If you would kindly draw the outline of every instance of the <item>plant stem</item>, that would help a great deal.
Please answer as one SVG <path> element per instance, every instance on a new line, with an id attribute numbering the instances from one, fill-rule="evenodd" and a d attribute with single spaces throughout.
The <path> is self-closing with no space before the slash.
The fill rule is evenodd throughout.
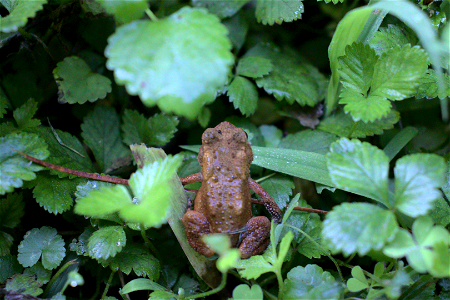
<path id="1" fill-rule="evenodd" d="M 158 21 L 158 19 L 154 14 L 148 7 L 145 11 L 145 12 L 149 18 L 153 21 Z"/>
<path id="2" fill-rule="evenodd" d="M 110 286 L 115 273 L 116 273 L 116 271 L 112 271 L 108 279 L 108 281 L 106 285 L 103 293 L 101 297 L 101 299 L 104 299 L 105 298 Z"/>
<path id="3" fill-rule="evenodd" d="M 222 273 L 222 280 L 219 286 L 218 287 L 207 292 L 185 297 L 188 299 L 194 299 L 208 296 L 216 293 L 220 291 L 224 288 L 226 284 L 227 278 L 228 273 L 227 272 L 223 272 L 225 273 Z"/>
<path id="4" fill-rule="evenodd" d="M 140 228 L 141 228 L 140 232 L 145 244 L 153 253 L 159 261 L 162 261 L 157 250 L 151 242 L 146 235 L 144 226 L 141 224 Z"/>
<path id="5" fill-rule="evenodd" d="M 69 261 L 62 266 L 55 274 L 51 279 L 47 285 L 44 291 L 43 295 L 46 297 L 51 287 L 57 278 L 70 266 L 77 263 L 77 260 L 75 259 L 70 261 Z"/>

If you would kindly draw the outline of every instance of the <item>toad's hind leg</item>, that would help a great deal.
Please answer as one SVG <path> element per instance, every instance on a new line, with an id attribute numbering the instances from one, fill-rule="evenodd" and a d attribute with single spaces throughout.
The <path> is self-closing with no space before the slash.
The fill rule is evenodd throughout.
<path id="1" fill-rule="evenodd" d="M 267 247 L 270 241 L 270 230 L 271 226 L 270 222 L 267 217 L 263 216 L 256 217 L 252 217 L 246 224 L 247 230 L 243 235 L 243 240 L 238 248 L 241 252 L 241 258 L 245 259 L 250 257 L 254 255 L 261 254 Z"/>
<path id="2" fill-rule="evenodd" d="M 193 210 L 188 210 L 185 214 L 182 219 L 189 244 L 195 251 L 205 256 L 209 257 L 213 255 L 214 251 L 202 241 L 202 236 L 206 234 L 210 234 L 209 223 L 204 215 L 198 212 Z"/>

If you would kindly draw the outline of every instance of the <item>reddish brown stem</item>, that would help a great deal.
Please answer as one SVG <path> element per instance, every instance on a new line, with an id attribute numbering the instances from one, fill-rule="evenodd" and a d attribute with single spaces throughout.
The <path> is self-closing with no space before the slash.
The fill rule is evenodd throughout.
<path id="1" fill-rule="evenodd" d="M 78 176 L 90 179 L 107 182 L 119 184 L 128 185 L 128 180 L 109 176 L 90 173 L 80 171 L 67 168 L 49 163 L 38 159 L 28 155 L 20 151 L 14 150 L 18 153 L 33 162 L 51 169 Z"/>

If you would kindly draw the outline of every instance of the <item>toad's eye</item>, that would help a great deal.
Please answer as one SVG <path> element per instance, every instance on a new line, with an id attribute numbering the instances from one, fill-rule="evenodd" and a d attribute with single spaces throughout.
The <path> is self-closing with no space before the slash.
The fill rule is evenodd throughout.
<path id="1" fill-rule="evenodd" d="M 221 134 L 222 134 L 221 130 L 218 130 L 218 133 Z"/>

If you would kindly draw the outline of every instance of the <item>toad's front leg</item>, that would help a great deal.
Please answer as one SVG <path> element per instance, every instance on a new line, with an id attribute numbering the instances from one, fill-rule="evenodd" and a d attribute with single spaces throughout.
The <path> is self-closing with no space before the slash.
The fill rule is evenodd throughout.
<path id="1" fill-rule="evenodd" d="M 202 239 L 202 236 L 210 233 L 209 223 L 205 216 L 201 213 L 193 210 L 188 210 L 183 217 L 182 221 L 184 225 L 187 238 L 190 245 L 195 251 L 207 257 L 213 256 L 214 252 L 211 248 L 204 243 Z"/>
<path id="2" fill-rule="evenodd" d="M 268 218 L 264 216 L 260 216 L 256 217 L 252 217 L 246 224 L 247 230 L 243 235 L 243 239 L 238 249 L 241 251 L 241 258 L 243 259 L 248 258 L 254 255 L 261 254 L 267 247 L 270 241 L 270 230 L 271 226 L 270 222 Z"/>

